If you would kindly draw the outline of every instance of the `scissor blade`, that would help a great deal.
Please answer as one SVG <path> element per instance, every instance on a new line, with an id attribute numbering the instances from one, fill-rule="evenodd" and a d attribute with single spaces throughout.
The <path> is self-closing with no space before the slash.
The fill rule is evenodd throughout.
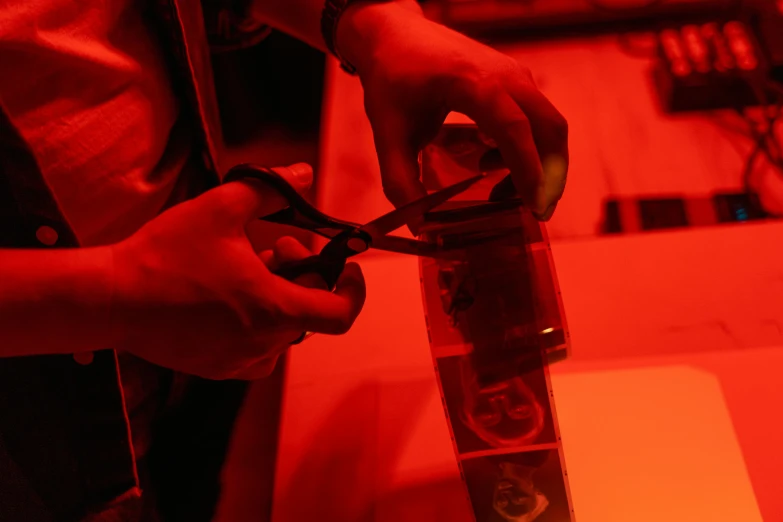
<path id="1" fill-rule="evenodd" d="M 375 243 L 378 239 L 395 230 L 411 223 L 424 215 L 427 211 L 440 205 L 462 192 L 484 177 L 483 175 L 479 175 L 457 183 L 439 191 L 405 205 L 362 226 L 360 230 L 368 234 L 373 240 L 372 248 L 378 248 Z"/>
<path id="2" fill-rule="evenodd" d="M 444 249 L 438 245 L 433 243 L 422 241 L 396 236 L 390 236 L 381 236 L 375 239 L 372 244 L 373 249 L 416 256 L 427 257 L 438 257 L 444 253 Z"/>

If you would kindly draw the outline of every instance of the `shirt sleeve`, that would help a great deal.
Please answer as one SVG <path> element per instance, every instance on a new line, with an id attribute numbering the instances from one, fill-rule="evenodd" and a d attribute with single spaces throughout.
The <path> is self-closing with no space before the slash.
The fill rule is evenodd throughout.
<path id="1" fill-rule="evenodd" d="M 216 53 L 240 49 L 256 45 L 270 34 L 271 28 L 248 15 L 250 0 L 201 0 L 207 37 L 212 52 Z"/>

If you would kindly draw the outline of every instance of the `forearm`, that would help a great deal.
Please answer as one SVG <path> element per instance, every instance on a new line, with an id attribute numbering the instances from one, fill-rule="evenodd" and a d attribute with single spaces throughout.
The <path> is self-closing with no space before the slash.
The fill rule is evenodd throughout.
<path id="1" fill-rule="evenodd" d="M 365 61 L 365 54 L 371 53 L 372 46 L 370 41 L 377 32 L 378 25 L 383 19 L 401 12 L 421 16 L 421 8 L 415 0 L 365 0 L 352 4 L 341 17 L 338 26 L 337 42 L 338 50 L 351 63 Z M 272 27 L 288 34 L 322 51 L 328 51 L 321 32 L 321 16 L 326 0 L 252 0 L 251 13 L 252 17 Z"/>
<path id="2" fill-rule="evenodd" d="M 73 353 L 111 348 L 110 308 L 112 297 L 112 262 L 110 248 L 92 248 L 88 249 L 35 250 L 0 250 L 0 357 Z"/>

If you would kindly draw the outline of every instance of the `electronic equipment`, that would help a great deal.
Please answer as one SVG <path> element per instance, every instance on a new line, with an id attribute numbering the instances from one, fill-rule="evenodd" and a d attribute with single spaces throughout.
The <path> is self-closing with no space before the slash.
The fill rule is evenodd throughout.
<path id="1" fill-rule="evenodd" d="M 697 24 L 673 25 L 658 32 L 658 60 L 652 74 L 665 110 L 669 112 L 694 111 L 721 109 L 742 109 L 749 106 L 772 105 L 781 100 L 783 90 L 783 2 L 776 0 L 757 0 L 730 19 Z"/>
<path id="2" fill-rule="evenodd" d="M 658 60 L 653 72 L 653 77 L 661 97 L 663 108 L 668 112 L 697 111 L 720 109 L 742 109 L 750 106 L 771 105 L 781 100 L 783 93 L 783 3 L 779 0 L 758 0 L 747 5 L 731 19 L 697 24 L 673 25 L 658 32 Z"/>
<path id="3" fill-rule="evenodd" d="M 685 198 L 671 197 L 632 199 L 628 198 L 608 200 L 605 204 L 602 234 L 627 234 L 669 229 L 710 226 L 722 224 L 750 222 L 773 218 L 762 207 L 758 197 L 752 194 L 720 192 L 708 197 L 699 197 Z"/>
<path id="4" fill-rule="evenodd" d="M 711 110 L 724 108 L 737 109 L 761 104 L 774 96 L 767 84 L 770 80 L 770 69 L 764 52 L 750 24 L 735 20 L 723 23 L 712 22 L 665 29 L 658 34 L 659 59 L 652 73 L 666 111 L 670 112 Z"/>
<path id="5" fill-rule="evenodd" d="M 516 39 L 531 39 L 550 38 L 583 33 L 610 32 L 659 27 L 664 23 L 678 23 L 710 21 L 716 17 L 730 14 L 741 0 L 429 0 L 422 5 L 429 17 L 469 35 L 489 38 L 507 35 Z"/>

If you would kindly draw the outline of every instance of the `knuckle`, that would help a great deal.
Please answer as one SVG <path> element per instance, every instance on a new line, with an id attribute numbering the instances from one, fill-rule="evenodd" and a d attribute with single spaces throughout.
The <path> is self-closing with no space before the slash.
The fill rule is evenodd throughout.
<path id="1" fill-rule="evenodd" d="M 493 78 L 486 77 L 488 78 L 481 78 L 475 82 L 471 89 L 472 94 L 476 96 L 479 99 L 489 101 L 497 100 L 505 91 L 504 87 L 497 81 Z"/>
<path id="2" fill-rule="evenodd" d="M 293 326 L 300 322 L 301 315 L 294 305 L 284 302 L 275 302 L 269 305 L 268 314 L 270 322 L 273 327 Z"/>
<path id="3" fill-rule="evenodd" d="M 503 123 L 504 127 L 517 133 L 524 134 L 531 134 L 531 123 L 528 117 L 522 111 L 518 111 L 518 113 L 508 116 Z"/>
<path id="4" fill-rule="evenodd" d="M 275 242 L 274 246 L 275 250 L 279 250 L 284 248 L 288 245 L 291 244 L 291 240 L 292 240 L 291 236 L 280 236 Z"/>
<path id="5" fill-rule="evenodd" d="M 341 335 L 346 334 L 350 330 L 353 325 L 353 319 L 342 317 L 335 320 L 334 326 L 334 330 L 336 335 Z"/>
<path id="6" fill-rule="evenodd" d="M 517 60 L 511 59 L 512 65 L 512 69 L 517 75 L 523 79 L 528 82 L 533 82 L 533 75 L 531 70 L 527 67 L 523 65 Z"/>
<path id="7" fill-rule="evenodd" d="M 283 247 L 287 246 L 298 247 L 302 247 L 304 246 L 300 240 L 293 236 L 285 235 L 278 239 L 277 243 Z"/>
<path id="8" fill-rule="evenodd" d="M 569 125 L 567 120 L 560 112 L 556 112 L 552 119 L 551 125 L 553 131 L 557 136 L 559 138 L 565 140 L 567 139 L 569 131 Z"/>
<path id="9" fill-rule="evenodd" d="M 382 189 L 386 198 L 396 206 L 399 206 L 405 202 L 405 196 L 406 192 L 404 184 L 392 178 L 393 179 L 384 179 L 382 183 Z"/>
<path id="10" fill-rule="evenodd" d="M 470 63 L 465 65 L 459 71 L 447 78 L 446 92 L 455 93 L 458 99 L 464 97 L 473 97 L 489 93 L 493 86 L 498 86 L 497 82 L 491 73 L 485 69 Z"/>
<path id="11" fill-rule="evenodd" d="M 265 299 L 264 302 L 258 304 L 256 308 L 251 314 L 251 331 L 248 332 L 251 338 L 263 333 L 270 328 L 274 329 L 291 323 L 294 311 L 291 305 L 281 298 L 279 299 Z M 275 293 L 270 294 L 275 296 Z"/>

